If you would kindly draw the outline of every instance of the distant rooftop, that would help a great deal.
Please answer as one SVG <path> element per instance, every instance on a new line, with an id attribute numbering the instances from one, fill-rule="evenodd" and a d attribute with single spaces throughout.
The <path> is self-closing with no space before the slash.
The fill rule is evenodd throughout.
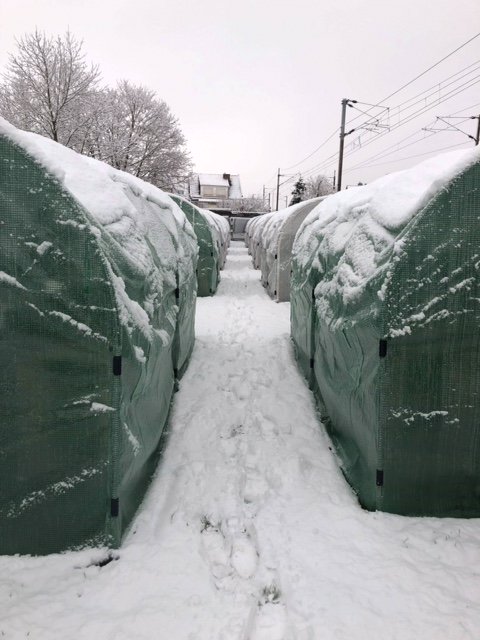
<path id="1" fill-rule="evenodd" d="M 242 198 L 242 193 L 240 181 L 240 176 L 237 174 L 230 174 L 226 173 L 220 174 L 214 174 L 200 173 L 198 174 L 193 174 L 190 180 L 189 186 L 190 196 L 192 199 L 196 199 L 200 198 L 201 191 L 200 190 L 202 186 L 223 187 L 228 187 L 228 199 L 238 199 Z"/>
<path id="2" fill-rule="evenodd" d="M 200 186 L 224 186 L 229 187 L 230 183 L 227 177 L 225 177 L 229 174 L 198 174 L 198 178 L 199 180 Z"/>

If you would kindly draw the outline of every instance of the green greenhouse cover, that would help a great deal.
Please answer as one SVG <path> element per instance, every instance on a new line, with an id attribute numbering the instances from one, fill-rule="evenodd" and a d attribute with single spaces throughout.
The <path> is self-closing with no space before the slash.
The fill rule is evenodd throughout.
<path id="1" fill-rule="evenodd" d="M 0 554 L 44 554 L 87 545 L 118 546 L 144 495 L 157 462 L 175 382 L 187 365 L 194 339 L 196 240 L 190 225 L 175 203 L 158 189 L 34 134 L 21 133 L 0 119 L 0 294 L 1 298 L 0 375 L 2 397 L 0 439 Z"/>
<path id="2" fill-rule="evenodd" d="M 178 204 L 186 216 L 192 226 L 197 238 L 198 246 L 197 283 L 198 288 L 197 292 L 200 297 L 213 295 L 216 291 L 219 283 L 220 257 L 218 244 L 215 237 L 216 230 L 203 211 L 192 203 L 177 195 L 170 194 L 172 199 Z"/>
<path id="3" fill-rule="evenodd" d="M 299 365 L 315 392 L 321 414 L 339 456 L 344 474 L 364 507 L 401 514 L 474 517 L 480 516 L 480 164 L 479 150 L 450 153 L 430 160 L 420 166 L 326 198 L 307 218 L 297 234 L 294 247 L 291 305 L 292 336 Z"/>

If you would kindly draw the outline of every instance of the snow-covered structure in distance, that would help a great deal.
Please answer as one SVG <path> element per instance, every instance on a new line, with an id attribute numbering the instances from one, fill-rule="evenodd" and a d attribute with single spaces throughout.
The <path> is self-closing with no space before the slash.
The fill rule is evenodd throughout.
<path id="1" fill-rule="evenodd" d="M 248 243 L 249 252 L 252 256 L 253 265 L 255 269 L 259 269 L 261 264 L 262 244 L 262 234 L 268 223 L 272 218 L 280 212 L 275 211 L 260 216 L 251 220 L 247 225 L 246 230 L 246 240 Z"/>
<path id="2" fill-rule="evenodd" d="M 40 136 L 19 131 L 0 118 L 0 306 L 1 310 L 0 383 L 2 389 L 0 451 L 0 554 L 24 553 L 43 554 L 87 544 L 118 546 L 141 501 L 155 469 L 175 383 L 187 365 L 194 341 L 197 243 L 191 226 L 178 206 L 159 189 Z"/>
<path id="3" fill-rule="evenodd" d="M 402 514 L 448 516 L 480 516 L 480 164 L 479 149 L 441 155 L 411 169 L 382 178 L 367 185 L 326 197 L 307 217 L 294 242 L 291 306 L 292 335 L 299 364 L 315 391 L 330 435 L 341 459 L 343 472 L 365 507 Z"/>
<path id="4" fill-rule="evenodd" d="M 217 240 L 218 248 L 220 259 L 220 269 L 223 269 L 226 261 L 228 249 L 230 242 L 230 226 L 227 218 L 212 211 L 208 210 L 204 210 L 204 213 L 217 230 L 216 238 Z"/>
<path id="5" fill-rule="evenodd" d="M 251 219 L 263 215 L 260 213 L 256 213 L 250 212 L 245 214 L 239 215 L 233 215 L 229 217 L 231 229 L 231 234 L 232 240 L 242 240 L 246 241 L 246 230 L 249 223 Z"/>
<path id="6" fill-rule="evenodd" d="M 191 224 L 197 239 L 198 247 L 197 282 L 199 297 L 209 296 L 215 294 L 220 278 L 220 271 L 224 265 L 229 242 L 229 226 L 227 221 L 220 216 L 205 209 L 201 209 L 192 203 L 177 195 L 170 194 L 171 198 L 178 204 Z"/>
<path id="7" fill-rule="evenodd" d="M 172 197 L 179 205 L 191 223 L 197 238 L 199 251 L 198 255 L 197 272 L 197 292 L 200 297 L 215 295 L 220 279 L 221 260 L 220 255 L 217 228 L 213 225 L 213 221 L 205 214 L 206 210 L 202 210 L 192 203 L 177 196 L 172 195 Z"/>
<path id="8" fill-rule="evenodd" d="M 290 300 L 291 257 L 294 238 L 302 222 L 322 198 L 315 198 L 297 204 L 278 211 L 271 212 L 250 220 L 246 226 L 245 237 L 245 242 L 252 257 L 254 268 L 261 270 L 261 281 L 271 297 L 279 302 Z"/>
<path id="9" fill-rule="evenodd" d="M 260 258 L 261 280 L 270 296 L 278 302 L 288 301 L 290 297 L 291 261 L 293 243 L 297 232 L 304 219 L 323 198 L 314 198 L 289 207 L 278 212 L 269 219 L 265 225 L 261 238 L 260 245 L 261 254 Z"/>
<path id="10" fill-rule="evenodd" d="M 230 200 L 242 199 L 242 193 L 239 174 L 229 174 L 231 173 L 216 174 L 194 173 L 189 180 L 189 197 L 191 201 L 199 207 L 214 210 L 220 210 L 224 209 L 225 201 Z"/>
<path id="11" fill-rule="evenodd" d="M 253 243 L 253 234 L 255 227 L 258 222 L 265 214 L 259 216 L 248 220 L 245 227 L 245 239 L 244 237 L 245 244 L 248 250 L 249 255 L 252 255 Z"/>

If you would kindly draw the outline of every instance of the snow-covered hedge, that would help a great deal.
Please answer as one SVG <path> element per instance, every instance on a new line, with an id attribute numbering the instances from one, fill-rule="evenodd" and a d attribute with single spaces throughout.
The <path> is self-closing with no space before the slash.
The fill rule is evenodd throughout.
<path id="1" fill-rule="evenodd" d="M 2 338 L 0 342 L 1 382 L 4 391 L 1 412 L 2 437 L 0 479 L 0 553 L 46 553 L 85 543 L 118 545 L 141 500 L 156 463 L 162 432 L 168 415 L 175 379 L 186 367 L 194 342 L 197 244 L 192 228 L 177 205 L 159 189 L 42 137 L 17 130 L 0 119 L 0 289 Z"/>
<path id="2" fill-rule="evenodd" d="M 292 275 L 292 335 L 301 368 L 315 389 L 330 432 L 343 463 L 343 471 L 366 507 L 401 513 L 445 515 L 480 515 L 480 449 L 475 445 L 480 435 L 480 331 L 480 300 L 479 281 L 480 259 L 480 154 L 477 149 L 438 156 L 414 168 L 387 176 L 372 183 L 327 197 L 307 217 L 297 235 L 293 248 Z"/>

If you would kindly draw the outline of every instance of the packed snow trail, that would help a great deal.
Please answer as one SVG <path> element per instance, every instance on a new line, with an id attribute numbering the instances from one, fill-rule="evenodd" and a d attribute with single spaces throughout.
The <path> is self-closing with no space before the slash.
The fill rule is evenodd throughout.
<path id="1" fill-rule="evenodd" d="M 316 417 L 312 396 L 296 368 L 289 336 L 289 304 L 275 304 L 266 295 L 242 245 L 233 243 L 217 296 L 198 300 L 197 340 L 191 363 L 176 395 L 168 444 L 160 468 L 127 540 L 108 565 L 97 566 L 109 556 L 106 550 L 73 552 L 44 558 L 0 557 L 0 638 L 37 640 L 350 640 L 478 640 L 480 625 L 480 520 L 415 519 L 362 511 L 340 473 L 328 441 Z"/>

